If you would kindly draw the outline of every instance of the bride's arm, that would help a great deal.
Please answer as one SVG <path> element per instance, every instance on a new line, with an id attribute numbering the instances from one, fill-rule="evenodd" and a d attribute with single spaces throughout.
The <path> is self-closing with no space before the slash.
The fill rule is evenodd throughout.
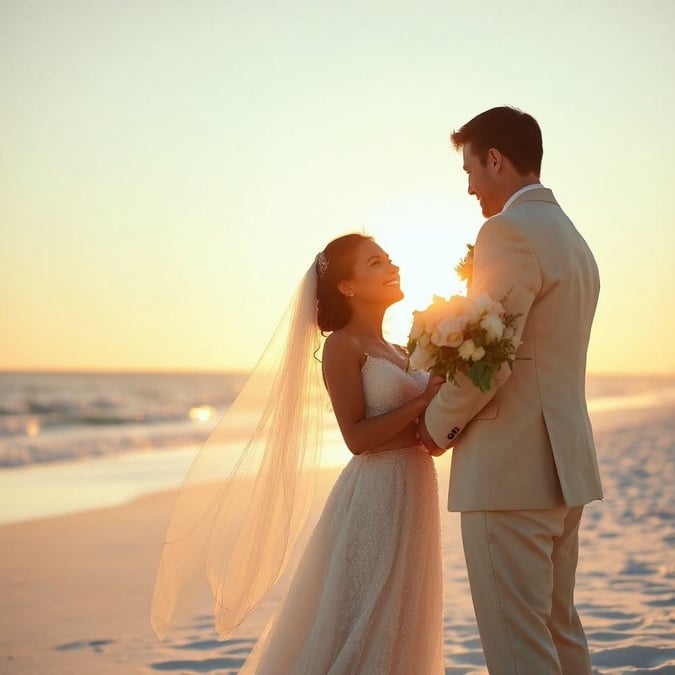
<path id="1" fill-rule="evenodd" d="M 351 452 L 357 455 L 373 450 L 393 438 L 420 417 L 439 388 L 441 381 L 430 383 L 423 393 L 390 412 L 370 418 L 365 418 L 365 403 L 361 379 L 362 353 L 357 343 L 347 335 L 333 334 L 326 341 L 323 352 L 323 369 L 325 381 L 339 427 L 345 442 Z"/>

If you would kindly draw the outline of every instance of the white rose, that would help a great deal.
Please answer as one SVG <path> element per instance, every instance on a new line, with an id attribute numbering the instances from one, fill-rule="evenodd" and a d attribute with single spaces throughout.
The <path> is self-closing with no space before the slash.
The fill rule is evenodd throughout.
<path id="1" fill-rule="evenodd" d="M 410 366 L 412 369 L 425 371 L 432 367 L 435 363 L 435 360 L 432 354 L 426 349 L 421 347 L 419 343 L 410 357 Z"/>
<path id="2" fill-rule="evenodd" d="M 482 293 L 475 297 L 474 301 L 482 315 L 488 313 L 492 310 L 494 303 L 491 297 L 486 293 Z"/>
<path id="3" fill-rule="evenodd" d="M 459 347 L 458 351 L 460 358 L 467 361 L 470 360 L 473 354 L 476 350 L 476 347 L 472 339 L 470 339 L 463 342 Z"/>
<path id="4" fill-rule="evenodd" d="M 499 317 L 494 314 L 488 314 L 480 321 L 480 327 L 486 331 L 486 337 L 488 344 L 490 344 L 500 339 L 503 335 L 505 326 Z"/>
<path id="5" fill-rule="evenodd" d="M 466 304 L 464 312 L 464 316 L 468 324 L 476 324 L 480 319 L 480 312 L 478 307 L 471 299 Z"/>
<path id="6" fill-rule="evenodd" d="M 502 304 L 498 301 L 493 301 L 492 306 L 489 313 L 494 314 L 501 318 L 505 313 L 505 309 Z"/>
<path id="7" fill-rule="evenodd" d="M 422 312 L 420 312 L 424 325 L 424 330 L 430 334 L 434 332 L 439 322 L 447 312 L 447 301 L 443 298 L 439 296 L 433 296 L 433 302 Z"/>
<path id="8" fill-rule="evenodd" d="M 485 293 L 480 294 L 480 295 L 470 298 L 464 311 L 466 317 L 469 323 L 478 323 L 483 316 L 491 311 L 493 306 L 493 302 L 489 295 Z"/>
<path id="9" fill-rule="evenodd" d="M 440 322 L 436 330 L 432 336 L 432 342 L 439 346 L 457 347 L 463 342 L 463 332 L 467 320 L 463 317 L 448 317 Z"/>
<path id="10" fill-rule="evenodd" d="M 485 355 L 485 349 L 482 347 L 477 347 L 471 356 L 471 360 L 475 362 L 481 360 Z"/>

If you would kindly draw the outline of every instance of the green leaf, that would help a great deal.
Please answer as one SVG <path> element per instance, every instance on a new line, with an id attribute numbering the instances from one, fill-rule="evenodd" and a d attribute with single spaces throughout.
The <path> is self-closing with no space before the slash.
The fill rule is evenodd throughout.
<path id="1" fill-rule="evenodd" d="M 471 364 L 468 371 L 469 376 L 473 383 L 483 392 L 489 391 L 493 372 L 493 368 L 488 364 L 482 361 L 478 361 Z"/>

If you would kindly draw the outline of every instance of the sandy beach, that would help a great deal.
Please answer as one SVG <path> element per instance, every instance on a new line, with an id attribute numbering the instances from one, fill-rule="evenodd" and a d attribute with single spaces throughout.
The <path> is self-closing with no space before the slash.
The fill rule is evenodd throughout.
<path id="1" fill-rule="evenodd" d="M 173 499 L 173 491 L 140 498 L 126 505 L 63 516 L 0 526 L 0 577 L 2 604 L 0 619 L 0 673 L 11 675 L 87 675 L 172 673 L 176 675 L 199 673 L 236 674 L 278 598 L 270 597 L 233 638 L 219 643 L 212 627 L 209 601 L 205 598 L 191 622 L 177 628 L 165 642 L 159 642 L 149 628 L 148 611 L 159 550 Z M 594 413 L 593 418 L 605 490 L 605 501 L 588 505 L 582 525 L 582 545 L 576 599 L 589 638 L 595 673 L 605 675 L 629 673 L 675 673 L 675 467 L 675 422 L 671 408 L 641 409 Z M 444 534 L 446 675 L 476 675 L 486 673 L 471 604 L 461 548 L 458 516 L 444 511 L 450 457 L 438 461 Z M 327 474 L 324 490 L 334 478 Z"/>

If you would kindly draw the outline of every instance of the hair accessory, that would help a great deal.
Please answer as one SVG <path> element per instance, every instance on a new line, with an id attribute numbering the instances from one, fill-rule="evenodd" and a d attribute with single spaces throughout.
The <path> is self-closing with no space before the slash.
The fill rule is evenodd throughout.
<path id="1" fill-rule="evenodd" d="M 323 277 L 328 267 L 328 261 L 324 251 L 322 251 L 316 255 L 316 261 L 318 272 L 319 277 Z"/>

